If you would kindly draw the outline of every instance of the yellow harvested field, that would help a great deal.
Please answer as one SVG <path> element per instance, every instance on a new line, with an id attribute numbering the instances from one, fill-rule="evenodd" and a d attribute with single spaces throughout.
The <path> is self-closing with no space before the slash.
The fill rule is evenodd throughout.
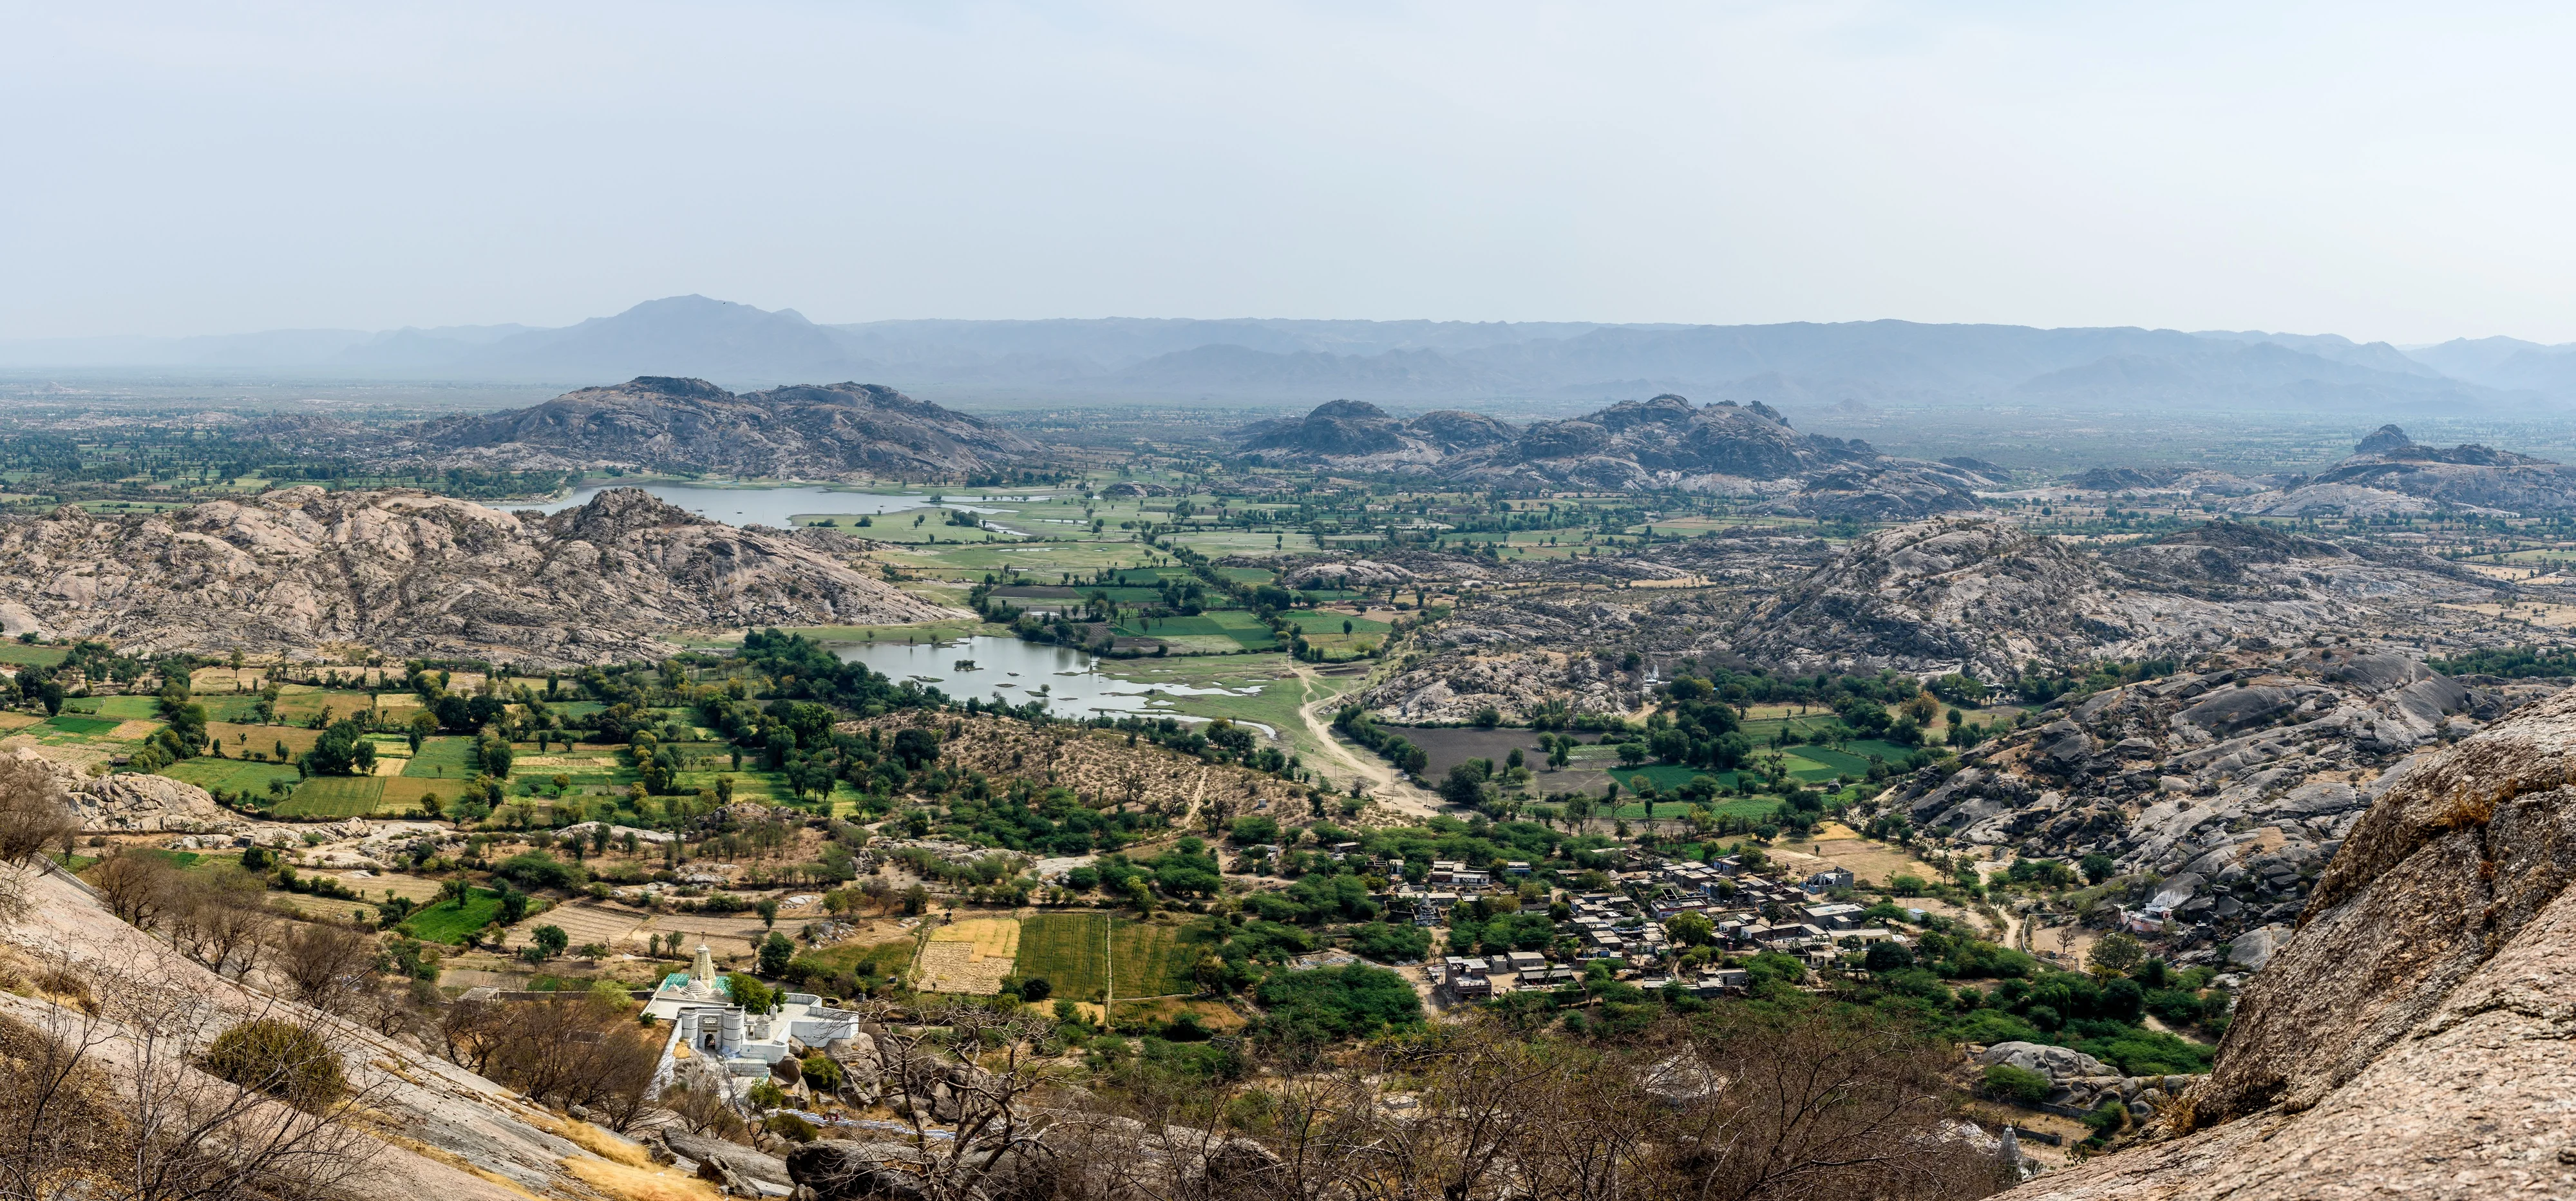
<path id="1" fill-rule="evenodd" d="M 920 987 L 927 991 L 991 996 L 1000 992 L 1001 981 L 1014 969 L 1021 924 L 1016 919 L 969 919 L 932 930 L 919 958 Z"/>
<path id="2" fill-rule="evenodd" d="M 14 730 L 37 724 L 44 719 L 34 715 L 22 713 L 0 713 L 0 730 Z"/>
<path id="3" fill-rule="evenodd" d="M 1817 856 L 1851 872 L 1858 881 L 1871 884 L 1883 884 L 1898 875 L 1907 873 L 1932 879 L 1934 870 L 1901 850 L 1886 844 L 1861 838 L 1819 840 L 1814 846 Z"/>
<path id="4" fill-rule="evenodd" d="M 121 720 L 114 729 L 108 732 L 107 737 L 122 741 L 138 741 L 148 736 L 158 729 L 162 723 L 138 719 Z"/>

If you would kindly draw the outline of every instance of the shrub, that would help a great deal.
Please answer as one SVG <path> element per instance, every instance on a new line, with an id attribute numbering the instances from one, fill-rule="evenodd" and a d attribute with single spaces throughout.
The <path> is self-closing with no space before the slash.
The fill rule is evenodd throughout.
<path id="1" fill-rule="evenodd" d="M 341 1057 L 318 1032 L 285 1019 L 265 1018 L 239 1023 L 216 1037 L 201 1066 L 210 1074 L 246 1089 L 267 1093 L 309 1110 L 322 1108 L 342 1097 L 347 1088 Z"/>
<path id="2" fill-rule="evenodd" d="M 816 1126 L 796 1114 L 782 1112 L 770 1114 L 762 1124 L 768 1132 L 798 1143 L 813 1142 L 821 1133 Z"/>
<path id="3" fill-rule="evenodd" d="M 2041 1073 L 2005 1064 L 1995 1064 L 1986 1068 L 1982 1080 L 1982 1090 L 1993 1098 L 2034 1106 L 2045 1100 L 2054 1087 L 2050 1078 Z"/>

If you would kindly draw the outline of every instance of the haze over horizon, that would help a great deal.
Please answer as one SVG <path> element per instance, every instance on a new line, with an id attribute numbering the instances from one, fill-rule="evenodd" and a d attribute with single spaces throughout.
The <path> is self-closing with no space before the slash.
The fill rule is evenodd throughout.
<path id="1" fill-rule="evenodd" d="M 288 5 L 243 14 L 144 4 L 0 7 L 0 142 L 26 186 L 0 197 L 0 339 L 514 323 L 552 328 L 623 310 L 640 298 L 701 292 L 837 324 L 901 318 L 1244 317 L 1748 324 L 1864 320 L 2323 333 L 2409 345 L 2499 334 L 2548 343 L 2576 340 L 2576 233 L 2556 213 L 2576 174 L 2553 125 L 2573 86 L 2552 60 L 2576 14 L 2501 8 L 2171 6 L 2062 12 L 2005 5 L 1458 6 L 1201 8 L 1145 4 L 834 8 L 801 3 L 356 10 Z"/>

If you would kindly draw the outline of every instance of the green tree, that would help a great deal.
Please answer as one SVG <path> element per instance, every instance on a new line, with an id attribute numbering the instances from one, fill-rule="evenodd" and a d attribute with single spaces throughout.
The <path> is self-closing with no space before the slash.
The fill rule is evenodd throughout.
<path id="1" fill-rule="evenodd" d="M 539 951 L 542 958 L 550 959 L 562 954 L 569 944 L 569 937 L 565 931 L 554 925 L 538 926 L 531 932 L 532 944 Z"/>
<path id="2" fill-rule="evenodd" d="M 759 949 L 759 969 L 764 975 L 775 976 L 783 975 L 794 955 L 794 944 L 784 935 L 772 930 L 762 942 Z"/>
<path id="3" fill-rule="evenodd" d="M 764 898 L 755 905 L 755 910 L 765 928 L 774 928 L 780 907 L 778 900 L 774 898 Z"/>

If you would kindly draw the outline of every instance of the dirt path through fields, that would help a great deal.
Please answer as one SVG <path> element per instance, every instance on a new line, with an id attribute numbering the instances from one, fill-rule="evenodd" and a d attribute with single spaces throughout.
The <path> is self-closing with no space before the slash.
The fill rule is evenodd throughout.
<path id="1" fill-rule="evenodd" d="M 1383 762 L 1353 750 L 1333 733 L 1329 722 L 1320 715 L 1321 707 L 1338 701 L 1340 695 L 1327 690 L 1322 697 L 1316 697 L 1318 680 L 1310 665 L 1292 660 L 1290 666 L 1300 679 L 1303 699 L 1297 713 L 1315 740 L 1339 760 L 1343 770 L 1360 777 L 1376 800 L 1400 811 L 1423 816 L 1438 815 L 1447 807 L 1437 796 L 1407 783 Z"/>

